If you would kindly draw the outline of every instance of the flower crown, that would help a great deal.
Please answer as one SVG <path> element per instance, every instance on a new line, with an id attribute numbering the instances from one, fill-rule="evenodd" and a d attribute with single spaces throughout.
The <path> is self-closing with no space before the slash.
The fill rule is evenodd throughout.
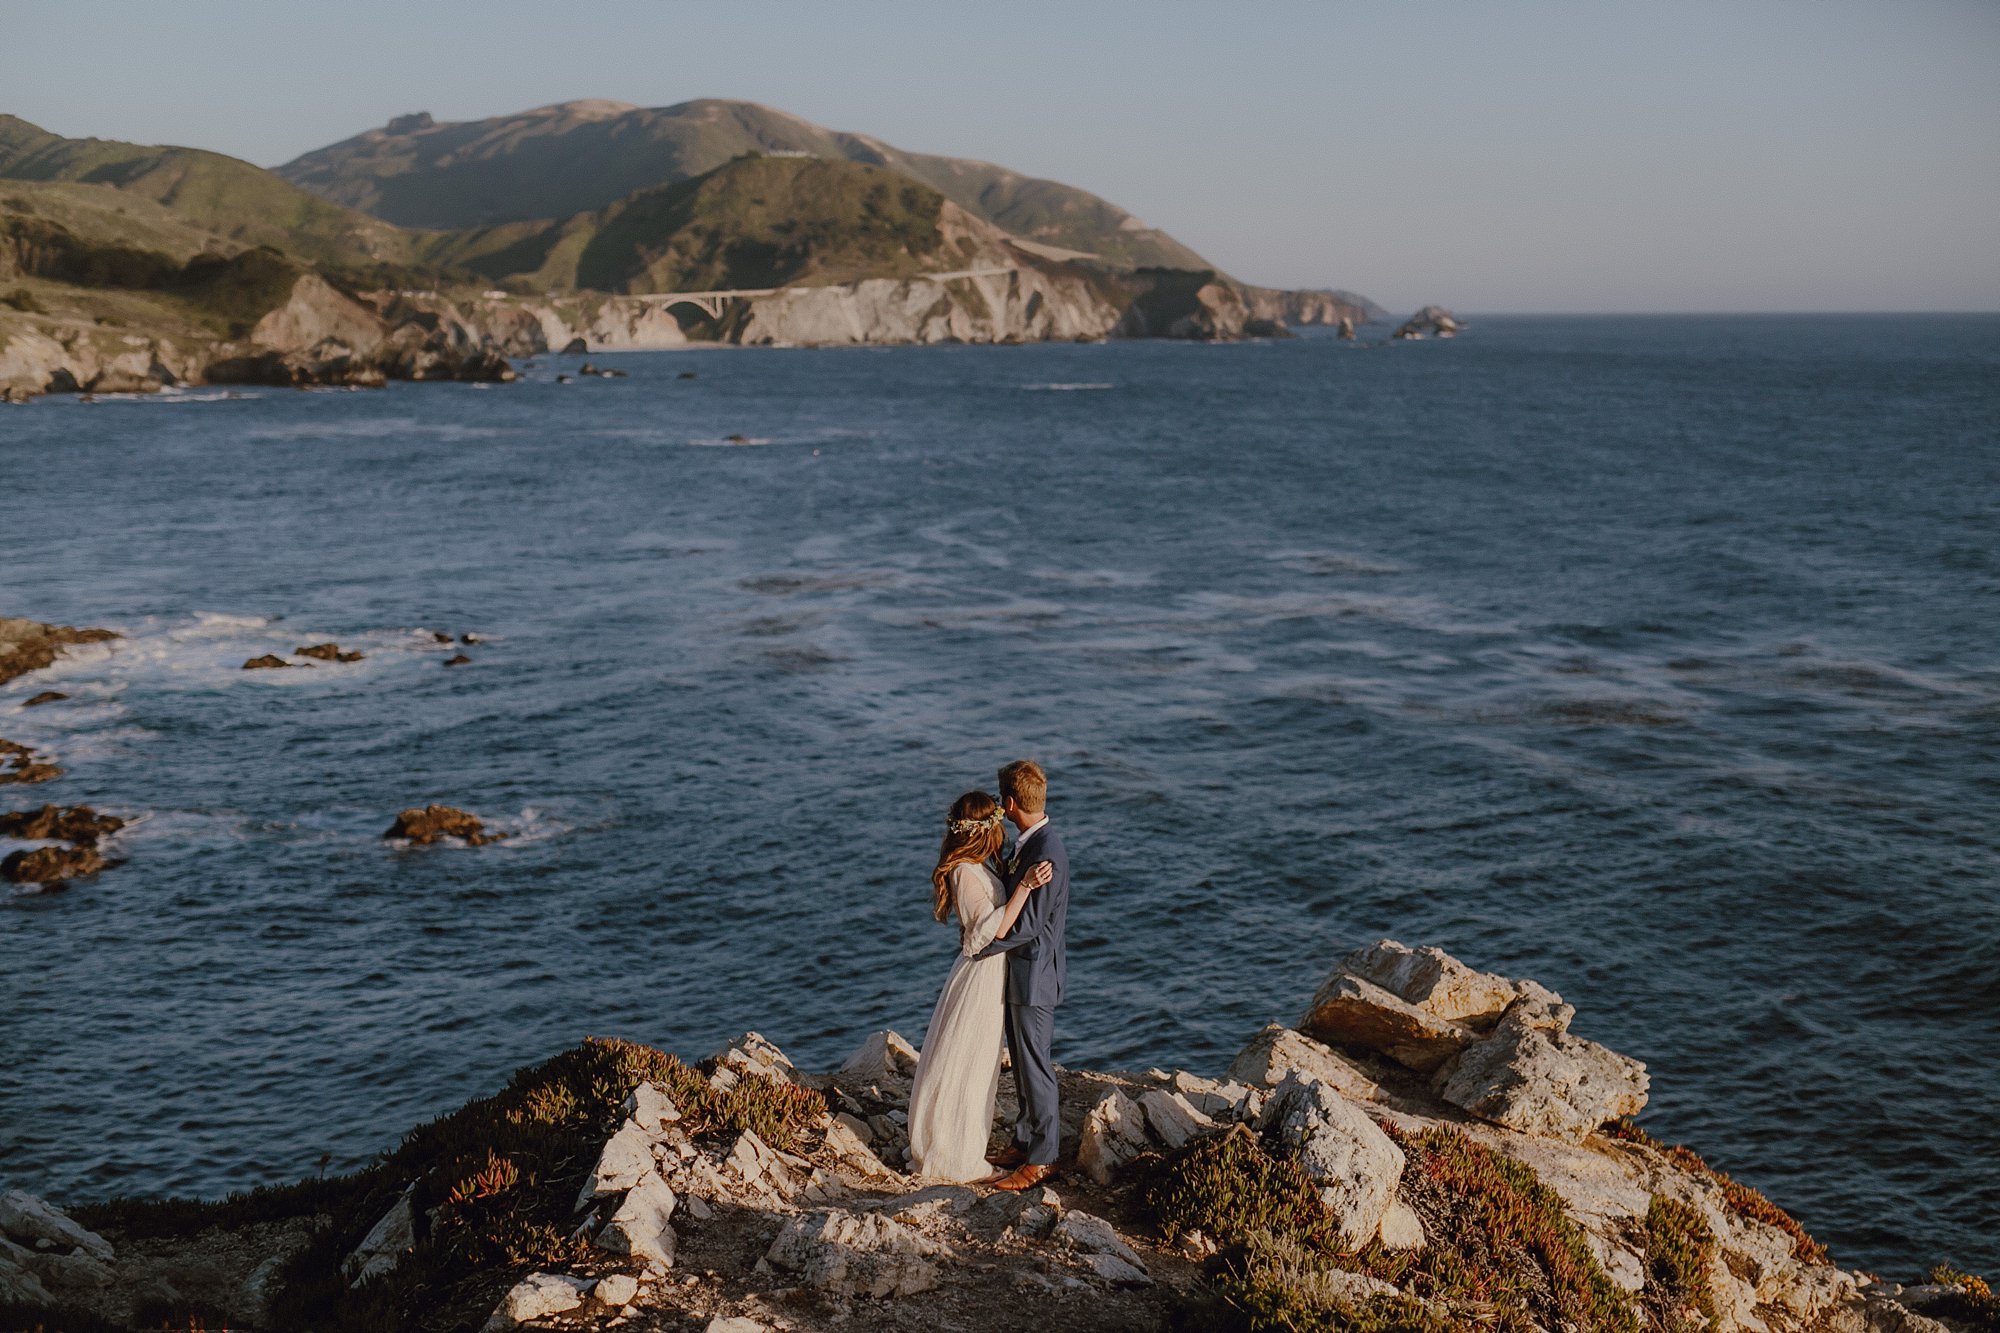
<path id="1" fill-rule="evenodd" d="M 1001 826 L 1004 820 L 1004 812 L 997 808 L 987 816 L 975 819 L 948 820 L 948 830 L 954 834 L 962 834 L 971 833 Z"/>

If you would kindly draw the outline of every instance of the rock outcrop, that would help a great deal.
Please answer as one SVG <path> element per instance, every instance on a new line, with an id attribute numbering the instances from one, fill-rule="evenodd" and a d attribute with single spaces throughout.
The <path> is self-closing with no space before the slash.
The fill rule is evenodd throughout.
<path id="1" fill-rule="evenodd" d="M 80 629 L 70 626 L 47 624 L 25 619 L 0 617 L 0 685 L 21 675 L 51 666 L 66 646 L 119 639 L 117 632 L 104 629 Z"/>
<path id="2" fill-rule="evenodd" d="M 505 838 L 505 833 L 486 833 L 483 821 L 468 812 L 452 807 L 434 804 L 425 807 L 404 809 L 382 835 L 384 839 L 402 839 L 418 845 L 427 845 L 448 839 L 459 840 L 471 846 L 478 846 Z"/>
<path id="3" fill-rule="evenodd" d="M 1413 340 L 1427 337 L 1448 338 L 1456 336 L 1465 326 L 1452 313 L 1440 306 L 1427 305 L 1396 329 L 1392 337 L 1399 340 Z"/>

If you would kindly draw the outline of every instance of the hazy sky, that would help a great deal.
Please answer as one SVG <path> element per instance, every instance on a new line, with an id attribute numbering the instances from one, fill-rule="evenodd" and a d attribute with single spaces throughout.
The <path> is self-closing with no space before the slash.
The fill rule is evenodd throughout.
<path id="1" fill-rule="evenodd" d="M 2000 0 L 1675 0 L 1671 3 L 1397 0 L 1368 3 L 1064 4 L 482 3 L 41 3 L 1 0 L 0 107 L 63 134 L 200 145 L 271 165 L 412 110 L 462 120 L 589 96 L 658 106 L 703 96 L 751 99 L 917 150 L 983 158 L 1099 192 L 1254 283 L 1354 288 L 1399 311 L 1433 300 L 1467 311 L 2000 309 Z"/>

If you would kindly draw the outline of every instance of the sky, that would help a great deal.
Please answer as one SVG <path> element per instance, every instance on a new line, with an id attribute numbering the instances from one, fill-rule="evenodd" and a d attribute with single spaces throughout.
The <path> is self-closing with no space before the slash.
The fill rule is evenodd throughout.
<path id="1" fill-rule="evenodd" d="M 1009 4 L 592 2 L 588 4 L 252 3 L 0 0 L 0 108 L 62 134 L 201 146 L 271 166 L 409 111 L 466 120 L 590 96 L 659 107 L 698 97 L 746 98 L 912 150 L 980 158 L 1103 194 L 1250 283 L 1355 289 L 1397 312 L 1435 301 L 1463 312 L 2000 310 L 2000 0 L 1684 0 L 1652 5 L 1619 0 L 1394 0 L 1197 4 L 1017 0 Z"/>

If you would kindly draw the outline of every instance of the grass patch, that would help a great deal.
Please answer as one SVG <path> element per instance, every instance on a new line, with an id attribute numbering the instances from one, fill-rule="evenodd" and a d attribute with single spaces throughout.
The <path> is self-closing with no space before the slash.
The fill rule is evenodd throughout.
<path id="1" fill-rule="evenodd" d="M 1645 1283 L 1641 1297 L 1652 1327 L 1667 1333 L 1693 1333 L 1716 1325 L 1717 1315 L 1710 1276 L 1718 1244 L 1700 1209 L 1676 1199 L 1656 1194 L 1651 1200 L 1645 1222 Z"/>
<path id="2" fill-rule="evenodd" d="M 1792 1239 L 1794 1258 L 1803 1263 L 1824 1264 L 1831 1262 L 1828 1252 L 1790 1215 L 1760 1192 L 1742 1184 L 1707 1163 L 1694 1151 L 1682 1145 L 1668 1145 L 1656 1139 L 1629 1120 L 1620 1120 L 1606 1125 L 1604 1131 L 1608 1136 L 1647 1147 L 1659 1152 L 1674 1165 L 1689 1173 L 1708 1180 L 1719 1188 L 1728 1207 L 1739 1215 L 1782 1230 Z"/>
<path id="3" fill-rule="evenodd" d="M 661 1084 L 683 1112 L 683 1125 L 697 1137 L 753 1129 L 777 1147 L 796 1148 L 825 1122 L 825 1101 L 814 1091 L 750 1075 L 718 1095 L 701 1072 L 665 1052 L 628 1042 L 594 1038 L 514 1075 L 505 1089 L 415 1129 L 384 1160 L 351 1175 L 236 1195 L 215 1203 L 175 1200 L 119 1201 L 72 1210 L 80 1223 L 127 1237 L 187 1235 L 205 1229 L 305 1217 L 323 1219 L 311 1242 L 288 1263 L 272 1313 L 274 1325 L 334 1333 L 475 1328 L 508 1286 L 530 1269 L 563 1269 L 600 1254 L 573 1236 L 575 1199 L 605 1140 L 623 1120 L 623 1101 L 642 1081 Z M 339 1265 L 408 1188 L 417 1225 L 416 1246 L 391 1273 L 350 1290 Z"/>

